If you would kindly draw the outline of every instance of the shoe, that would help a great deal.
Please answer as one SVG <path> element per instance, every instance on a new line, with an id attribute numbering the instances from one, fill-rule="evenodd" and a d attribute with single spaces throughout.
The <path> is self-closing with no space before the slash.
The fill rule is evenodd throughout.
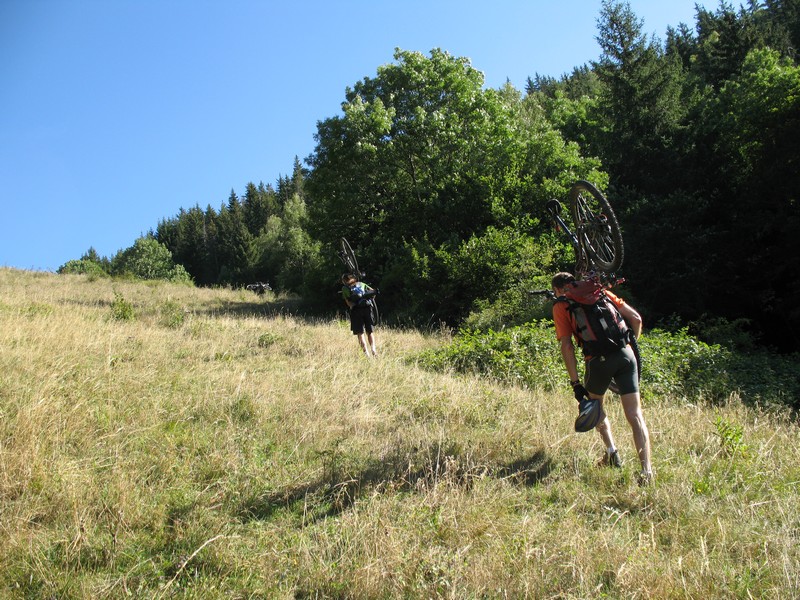
<path id="1" fill-rule="evenodd" d="M 617 450 L 613 451 L 615 452 L 610 453 L 606 452 L 602 462 L 605 465 L 614 468 L 622 468 L 622 461 Z"/>

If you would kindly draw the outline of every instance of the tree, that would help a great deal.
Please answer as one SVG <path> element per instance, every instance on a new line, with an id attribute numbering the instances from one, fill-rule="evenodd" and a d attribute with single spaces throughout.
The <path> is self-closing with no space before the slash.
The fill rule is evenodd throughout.
<path id="1" fill-rule="evenodd" d="M 105 257 L 100 257 L 94 247 L 90 247 L 87 252 L 83 254 L 81 258 L 77 260 L 71 260 L 57 268 L 57 273 L 62 274 L 86 274 L 94 277 L 99 276 L 107 276 L 110 272 L 111 265 L 109 259 Z"/>
<path id="2" fill-rule="evenodd" d="M 118 276 L 130 276 L 147 280 L 161 279 L 183 283 L 191 283 L 191 278 L 183 267 L 174 263 L 170 251 L 162 244 L 152 237 L 140 237 L 134 242 L 133 246 L 121 251 L 112 259 L 111 266 L 112 274 Z"/>
<path id="3" fill-rule="evenodd" d="M 307 215 L 305 201 L 296 194 L 286 202 L 280 215 L 274 215 L 270 217 L 260 236 L 255 241 L 258 273 L 263 274 L 262 278 L 274 282 L 279 290 L 300 292 L 308 282 L 308 273 L 315 268 L 320 260 L 320 244 L 311 238 L 307 230 Z"/>
<path id="4" fill-rule="evenodd" d="M 317 232 L 323 240 L 330 242 L 341 236 L 356 240 L 379 239 L 399 239 L 410 234 L 426 234 L 436 243 L 485 227 L 490 220 L 490 211 L 481 181 L 496 162 L 491 151 L 509 139 L 511 133 L 505 129 L 501 105 L 489 94 L 482 92 L 483 77 L 466 59 L 453 57 L 440 50 L 433 50 L 428 59 L 419 53 L 396 50 L 397 63 L 380 67 L 376 79 L 366 78 L 347 91 L 342 115 L 319 122 L 315 152 L 308 160 L 313 169 L 307 182 L 312 201 L 310 205 Z"/>
<path id="5" fill-rule="evenodd" d="M 255 261 L 255 249 L 253 245 L 253 237 L 247 226 L 244 207 L 232 189 L 227 205 L 220 208 L 217 220 L 217 254 L 220 267 L 217 282 L 227 284 L 243 284 L 252 278 L 252 272 Z"/>
<path id="6" fill-rule="evenodd" d="M 796 142 L 800 134 L 800 68 L 774 51 L 764 49 L 751 51 L 745 58 L 739 76 L 725 83 L 717 98 L 707 108 L 707 138 L 716 140 L 707 159 L 720 176 L 715 181 L 717 202 L 713 207 L 714 229 L 717 233 L 711 282 L 737 285 L 746 299 L 730 304 L 719 302 L 716 309 L 726 316 L 740 316 L 742 310 L 769 329 L 773 339 L 785 345 L 787 337 L 795 341 L 800 331 L 800 286 L 795 275 L 800 267 L 800 209 L 798 202 L 800 151 Z"/>
<path id="7" fill-rule="evenodd" d="M 278 212 L 279 206 L 276 192 L 269 186 L 265 186 L 262 182 L 257 186 L 250 181 L 246 187 L 244 198 L 242 202 L 243 218 L 249 232 L 252 236 L 257 236 L 266 224 L 270 216 Z"/>
<path id="8" fill-rule="evenodd" d="M 217 240 L 216 227 L 217 213 L 209 206 L 204 212 L 198 205 L 188 210 L 180 209 L 178 216 L 160 222 L 153 237 L 168 248 L 177 264 L 182 265 L 198 285 L 212 285 L 216 283 L 219 270 L 216 253 Z"/>
<path id="9" fill-rule="evenodd" d="M 775 38 L 785 41 L 779 46 L 773 45 L 773 47 L 785 49 L 783 54 L 797 61 L 800 44 L 800 0 L 766 0 L 767 13 L 770 24 L 775 32 Z"/>
<path id="10" fill-rule="evenodd" d="M 550 197 L 562 197 L 573 180 L 586 176 L 604 184 L 605 176 L 597 171 L 598 162 L 581 158 L 577 145 L 567 143 L 547 120 L 539 103 L 524 101 L 510 83 L 499 90 L 483 90 L 483 76 L 465 60 L 434 49 L 426 59 L 421 53 L 395 51 L 396 64 L 381 66 L 375 79 L 366 78 L 347 91 L 342 115 L 319 122 L 315 152 L 308 160 L 313 168 L 306 181 L 313 232 L 330 248 L 343 236 L 356 247 L 362 265 L 368 265 L 390 302 L 404 287 L 418 290 L 404 308 L 418 315 L 436 311 L 437 317 L 451 322 L 464 317 L 483 290 L 456 282 L 463 274 L 447 256 L 457 251 L 465 239 L 481 237 L 489 227 L 517 227 L 530 236 L 543 230 L 537 217 Z M 456 290 L 455 295 L 443 304 L 441 290 Z M 424 273 L 435 272 L 433 280 Z"/>
<path id="11" fill-rule="evenodd" d="M 643 22 L 631 11 L 629 4 L 603 0 L 598 26 L 597 40 L 602 50 L 601 58 L 594 64 L 595 72 L 604 86 L 599 105 L 600 117 L 607 128 L 603 143 L 602 157 L 615 182 L 621 185 L 634 187 L 641 192 L 662 192 L 675 182 L 674 173 L 663 167 L 680 163 L 674 144 L 684 113 L 681 97 L 681 63 L 677 56 L 665 54 L 657 42 L 642 33 Z"/>

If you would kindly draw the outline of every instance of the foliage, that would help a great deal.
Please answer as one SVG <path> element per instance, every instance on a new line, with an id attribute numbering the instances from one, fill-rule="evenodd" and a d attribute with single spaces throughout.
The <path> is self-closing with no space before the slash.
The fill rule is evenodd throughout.
<path id="1" fill-rule="evenodd" d="M 294 194 L 284 205 L 280 215 L 270 215 L 259 236 L 254 242 L 255 253 L 258 257 L 257 268 L 260 272 L 272 273 L 277 289 L 288 290 L 301 290 L 311 271 L 315 268 L 320 259 L 320 244 L 311 238 L 308 232 L 306 203 L 301 196 Z"/>
<path id="2" fill-rule="evenodd" d="M 159 223 L 153 235 L 198 285 L 241 287 L 253 281 L 270 281 L 278 290 L 300 294 L 305 305 L 321 312 L 331 311 L 340 264 L 335 260 L 339 237 L 348 238 L 372 284 L 381 288 L 384 317 L 406 323 L 492 328 L 540 317 L 524 295 L 550 268 L 570 266 L 570 251 L 550 236 L 543 208 L 550 198 L 563 199 L 575 179 L 587 179 L 605 192 L 622 224 L 626 248 L 625 275 L 648 324 L 677 316 L 683 324 L 702 318 L 746 321 L 762 343 L 785 352 L 800 351 L 800 215 L 797 202 L 800 123 L 800 71 L 797 64 L 800 15 L 796 1 L 771 0 L 735 7 L 724 1 L 714 11 L 698 6 L 694 27 L 682 23 L 667 30 L 665 42 L 644 32 L 644 24 L 624 1 L 603 0 L 597 20 L 598 58 L 558 78 L 535 73 L 522 93 L 510 84 L 487 90 L 482 73 L 466 59 L 435 48 L 427 54 L 396 49 L 393 62 L 346 88 L 340 113 L 317 123 L 316 146 L 303 167 L 296 156 L 291 174 L 270 185 L 248 183 L 241 197 L 234 192 L 219 207 L 193 207 Z M 112 271 L 112 264 L 91 251 L 84 258 Z M 63 271 L 82 272 L 95 266 L 69 262 Z"/>
<path id="3" fill-rule="evenodd" d="M 598 26 L 597 39 L 602 51 L 600 58 L 594 65 L 594 70 L 603 86 L 599 95 L 598 110 L 606 131 L 599 143 L 599 149 L 606 165 L 620 185 L 632 186 L 645 193 L 662 188 L 665 183 L 661 176 L 670 176 L 662 170 L 663 163 L 673 163 L 673 145 L 685 108 L 679 100 L 681 91 L 681 67 L 677 59 L 665 53 L 657 42 L 642 33 L 642 23 L 632 11 L 629 4 L 603 0 Z"/>
<path id="4" fill-rule="evenodd" d="M 726 83 L 715 97 L 706 101 L 704 113 L 706 120 L 701 130 L 708 151 L 700 158 L 720 176 L 706 194 L 707 201 L 695 208 L 702 211 L 700 217 L 706 225 L 706 247 L 700 249 L 707 258 L 707 272 L 703 274 L 708 288 L 733 287 L 740 293 L 714 299 L 714 313 L 732 319 L 746 317 L 759 324 L 769 341 L 786 349 L 796 347 L 784 334 L 787 328 L 795 331 L 800 324 L 800 287 L 796 274 L 800 266 L 800 208 L 794 198 L 800 181 L 795 164 L 799 158 L 796 140 L 800 129 L 800 68 L 771 50 L 754 50 L 748 54 L 738 75 Z"/>
<path id="5" fill-rule="evenodd" d="M 73 259 L 58 268 L 57 273 L 62 274 L 84 274 L 92 278 L 108 276 L 110 271 L 110 260 L 100 257 L 94 248 L 90 247 L 88 251 L 79 259 Z"/>
<path id="6" fill-rule="evenodd" d="M 95 277 L 104 277 L 109 275 L 98 262 L 86 259 L 73 259 L 62 265 L 57 269 L 57 273 L 62 274 L 83 274 Z"/>
<path id="7" fill-rule="evenodd" d="M 549 322 L 537 321 L 525 325 L 494 331 L 461 330 L 451 343 L 444 348 L 428 351 L 420 356 L 420 364 L 428 368 L 439 370 L 454 370 L 461 373 L 484 375 L 506 383 L 548 389 L 559 388 L 558 383 L 564 377 L 560 353 L 557 349 Z"/>
<path id="8" fill-rule="evenodd" d="M 498 90 L 482 90 L 483 76 L 464 60 L 435 49 L 428 58 L 416 52 L 395 52 L 396 64 L 381 66 L 375 79 L 366 78 L 347 92 L 342 114 L 319 124 L 307 187 L 312 200 L 310 204 L 311 227 L 323 242 L 333 247 L 342 235 L 358 247 L 362 261 L 380 281 L 389 309 L 416 320 L 457 322 L 468 313 L 474 301 L 486 299 L 484 285 L 474 284 L 479 273 L 502 278 L 496 285 L 504 287 L 514 264 L 530 261 L 514 252 L 549 254 L 549 247 L 531 251 L 535 237 L 546 229 L 537 217 L 548 199 L 562 196 L 577 176 L 605 180 L 596 161 L 583 158 L 576 145 L 567 143 L 548 121 L 539 103 L 524 100 L 510 85 Z M 479 265 L 466 255 L 467 247 L 505 245 L 492 265 Z"/>
<path id="9" fill-rule="evenodd" d="M 381 286 L 386 295 L 402 295 L 402 304 L 398 312 L 401 318 L 419 322 L 418 315 L 424 315 L 427 322 L 447 322 L 471 319 L 469 326 L 484 328 L 512 323 L 526 323 L 539 309 L 530 305 L 528 290 L 542 286 L 565 251 L 562 242 L 549 235 L 543 235 L 537 240 L 513 227 L 498 228 L 490 227 L 481 236 L 474 235 L 454 248 L 447 244 L 435 249 L 427 240 L 406 244 L 396 255 L 390 270 L 384 275 Z"/>
<path id="10" fill-rule="evenodd" d="M 753 3 L 737 12 L 724 2 L 715 13 L 699 9 L 696 36 L 686 28 L 671 31 L 664 60 L 679 60 L 682 71 L 680 96 L 672 99 L 670 135 L 651 137 L 659 131 L 643 122 L 639 133 L 663 157 L 655 163 L 648 160 L 648 152 L 631 152 L 622 169 L 613 162 L 614 157 L 603 150 L 601 155 L 612 176 L 609 194 L 620 215 L 627 247 L 627 272 L 645 313 L 652 322 L 678 313 L 686 322 L 707 314 L 732 320 L 747 319 L 765 342 L 788 352 L 800 349 L 795 335 L 785 333 L 800 327 L 800 286 L 797 279 L 800 231 L 800 216 L 796 202 L 798 147 L 794 142 L 798 133 L 798 67 L 782 32 L 797 26 L 797 15 L 777 26 L 776 13 L 792 16 L 773 2 L 764 7 Z M 622 153 L 632 146 L 616 136 L 612 139 Z M 626 9 L 618 5 L 604 5 L 609 16 Z M 613 23 L 605 23 L 600 31 L 614 31 Z M 632 62 L 627 69 L 635 70 L 638 63 Z"/>
<path id="11" fill-rule="evenodd" d="M 191 278 L 183 266 L 174 264 L 171 253 L 167 248 L 152 237 L 141 237 L 135 241 L 133 246 L 125 250 L 120 251 L 111 261 L 111 273 L 116 276 L 129 276 L 141 279 L 150 280 L 160 279 L 180 283 L 192 284 Z"/>
<path id="12" fill-rule="evenodd" d="M 722 447 L 731 457 L 737 454 L 742 454 L 746 455 L 748 449 L 746 445 L 743 441 L 744 433 L 744 427 L 738 424 L 731 423 L 720 417 L 718 417 L 715 422 Z"/>
<path id="13" fill-rule="evenodd" d="M 111 318 L 118 321 L 131 321 L 136 319 L 136 312 L 132 303 L 124 298 L 122 294 L 118 292 L 114 292 L 114 301 L 111 304 Z"/>
<path id="14" fill-rule="evenodd" d="M 186 310 L 178 303 L 172 300 L 167 300 L 159 306 L 160 320 L 161 324 L 166 327 L 176 329 L 182 327 L 186 320 Z"/>
<path id="15" fill-rule="evenodd" d="M 426 233 L 433 244 L 482 228 L 490 221 L 488 184 L 493 181 L 498 165 L 497 151 L 511 138 L 510 124 L 494 92 L 482 90 L 483 75 L 466 60 L 435 49 L 427 59 L 420 53 L 396 50 L 396 63 L 380 67 L 376 78 L 365 78 L 347 91 L 342 116 L 319 122 L 315 153 L 308 159 L 313 169 L 306 186 L 313 197 L 313 218 L 321 239 L 331 241 L 343 236 L 354 240 L 399 239 L 411 232 Z"/>

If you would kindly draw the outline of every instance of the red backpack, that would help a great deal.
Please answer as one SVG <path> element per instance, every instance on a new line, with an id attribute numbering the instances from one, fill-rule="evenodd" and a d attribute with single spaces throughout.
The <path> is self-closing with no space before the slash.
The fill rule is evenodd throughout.
<path id="1" fill-rule="evenodd" d="M 556 300 L 569 302 L 569 311 L 574 315 L 577 325 L 577 338 L 585 356 L 605 356 L 623 349 L 629 344 L 632 338 L 632 331 L 613 302 L 606 296 L 605 289 L 595 277 L 570 283 L 566 287 L 565 296 Z"/>

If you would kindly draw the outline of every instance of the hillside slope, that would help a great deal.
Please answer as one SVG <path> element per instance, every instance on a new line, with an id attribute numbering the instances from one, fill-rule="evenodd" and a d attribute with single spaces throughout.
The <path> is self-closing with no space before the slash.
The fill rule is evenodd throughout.
<path id="1" fill-rule="evenodd" d="M 378 361 L 362 357 L 344 319 L 306 320 L 287 311 L 285 300 L 238 291 L 199 289 L 162 283 L 127 282 L 0 269 L 0 597 L 42 598 L 176 597 L 181 598 L 405 597 L 656 598 L 786 598 L 800 596 L 800 437 L 796 423 L 744 406 L 734 398 L 722 408 L 645 396 L 657 479 L 652 487 L 638 488 L 632 441 L 617 401 L 610 401 L 608 410 L 626 465 L 617 472 L 596 465 L 603 450 L 596 435 L 572 433 L 573 399 L 502 385 L 477 378 L 425 371 L 415 364 L 414 355 L 446 342 L 446 335 L 380 328 Z"/>

